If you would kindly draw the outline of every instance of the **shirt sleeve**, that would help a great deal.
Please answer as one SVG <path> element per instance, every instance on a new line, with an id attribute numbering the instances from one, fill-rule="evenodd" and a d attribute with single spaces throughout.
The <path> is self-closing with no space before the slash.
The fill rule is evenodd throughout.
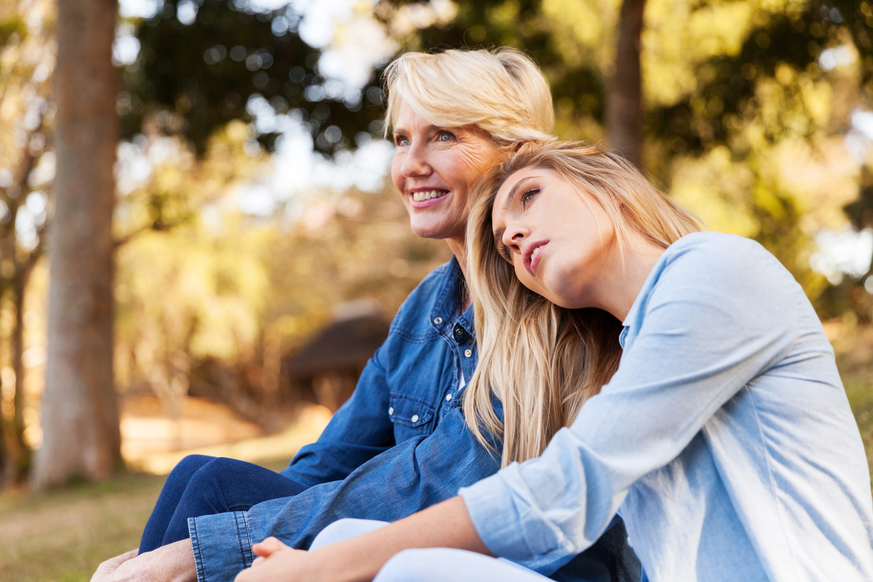
<path id="1" fill-rule="evenodd" d="M 341 518 L 355 518 L 394 521 L 456 495 L 458 490 L 496 472 L 500 465 L 500 459 L 482 446 L 469 431 L 460 407 L 456 405 L 448 411 L 431 436 L 412 438 L 397 445 L 360 466 L 344 480 L 316 485 L 292 498 L 276 499 L 256 505 L 246 512 L 234 512 L 189 519 L 189 528 L 200 582 L 229 580 L 252 563 L 251 544 L 272 535 L 293 547 L 308 548 L 314 538 L 324 527 Z"/>
<path id="2" fill-rule="evenodd" d="M 393 425 L 387 415 L 389 389 L 387 385 L 380 348 L 368 362 L 363 371 L 351 398 L 335 413 L 316 442 L 302 447 L 286 468 L 279 473 L 296 482 L 309 487 L 314 485 L 343 479 L 363 464 L 395 444 Z"/>
<path id="3" fill-rule="evenodd" d="M 797 286 L 786 270 L 758 244 L 735 236 L 727 245 L 723 239 L 679 244 L 665 253 L 649 277 L 626 320 L 625 350 L 618 371 L 600 393 L 588 401 L 571 427 L 558 432 L 541 457 L 509 468 L 461 492 L 477 531 L 491 552 L 509 558 L 556 557 L 578 553 L 599 537 L 637 479 L 675 459 L 702 427 L 728 400 L 761 373 L 774 366 L 789 351 L 796 337 L 797 309 L 793 293 L 779 293 L 789 285 Z"/>

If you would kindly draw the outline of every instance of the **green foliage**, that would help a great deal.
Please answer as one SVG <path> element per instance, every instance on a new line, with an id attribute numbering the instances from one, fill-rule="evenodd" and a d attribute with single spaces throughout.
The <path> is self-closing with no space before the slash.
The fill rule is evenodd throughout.
<path id="1" fill-rule="evenodd" d="M 329 153 L 352 146 L 351 138 L 358 132 L 377 128 L 370 123 L 382 117 L 381 97 L 377 86 L 364 87 L 360 94 L 329 97 L 324 94 L 325 78 L 319 74 L 317 63 L 320 52 L 303 42 L 297 33 L 300 17 L 291 6 L 267 12 L 256 12 L 239 0 L 197 0 L 197 16 L 191 24 L 182 24 L 176 17 L 177 0 L 166 0 L 158 14 L 137 24 L 135 33 L 142 46 L 137 62 L 122 72 L 126 95 L 121 113 L 124 134 L 129 137 L 142 130 L 143 122 L 154 118 L 162 130 L 170 134 L 181 134 L 190 140 L 200 155 L 204 152 L 211 134 L 233 119 L 252 121 L 246 106 L 251 95 L 262 95 L 280 114 L 295 110 L 309 126 L 317 149 Z M 342 128 L 345 137 L 336 140 L 325 137 L 325 130 L 332 125 Z M 277 133 L 257 135 L 258 140 L 271 151 Z"/>
<path id="2" fill-rule="evenodd" d="M 15 15 L 5 20 L 0 21 L 0 46 L 6 46 L 15 34 L 15 41 L 21 40 L 27 33 L 27 29 L 22 20 Z"/>

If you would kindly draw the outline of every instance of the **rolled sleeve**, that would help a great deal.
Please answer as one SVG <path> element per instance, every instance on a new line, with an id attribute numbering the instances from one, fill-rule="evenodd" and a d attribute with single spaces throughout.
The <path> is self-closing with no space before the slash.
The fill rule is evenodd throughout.
<path id="1" fill-rule="evenodd" d="M 198 582 L 232 580 L 240 571 L 251 566 L 254 558 L 251 549 L 253 542 L 246 512 L 232 512 L 188 519 L 188 523 L 196 567 Z"/>
<path id="2" fill-rule="evenodd" d="M 532 557 L 545 559 L 560 558 L 574 553 L 571 545 L 563 534 L 543 521 L 530 519 L 535 507 L 534 500 L 525 494 L 527 486 L 518 474 L 518 464 L 513 464 L 503 469 L 500 473 L 460 490 L 460 495 L 464 500 L 475 528 L 488 549 L 496 555 L 519 561 L 528 560 Z"/>

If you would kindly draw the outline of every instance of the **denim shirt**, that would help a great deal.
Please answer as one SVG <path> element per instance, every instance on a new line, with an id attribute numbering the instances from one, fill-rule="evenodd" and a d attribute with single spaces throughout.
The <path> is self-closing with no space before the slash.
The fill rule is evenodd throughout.
<path id="1" fill-rule="evenodd" d="M 469 381 L 477 361 L 471 308 L 459 316 L 462 274 L 455 259 L 430 273 L 405 301 L 392 322 L 387 339 L 367 365 L 351 398 L 339 409 L 317 442 L 302 448 L 282 474 L 311 487 L 294 498 L 277 499 L 258 504 L 246 512 L 234 512 L 188 519 L 199 582 L 228 581 L 254 561 L 250 545 L 273 535 L 292 547 L 308 548 L 314 538 L 325 526 L 344 517 L 394 521 L 456 495 L 459 489 L 497 472 L 501 458 L 490 452 L 473 437 L 465 423 L 458 386 L 459 372 Z M 618 525 L 596 547 L 562 567 L 572 556 L 533 562 L 527 565 L 558 580 L 582 580 L 584 574 L 597 574 L 584 580 L 611 581 L 639 580 L 637 560 L 628 550 L 623 526 Z M 495 411 L 502 417 L 500 402 L 495 400 Z"/>
<path id="2" fill-rule="evenodd" d="M 480 538 L 495 554 L 516 559 L 574 554 L 597 538 L 619 506 L 633 547 L 651 581 L 850 581 L 873 580 L 873 505 L 865 451 L 835 365 L 833 351 L 803 290 L 773 256 L 752 240 L 716 233 L 695 233 L 682 238 L 664 252 L 649 275 L 626 318 L 621 340 L 624 349 L 617 372 L 599 394 L 587 401 L 573 425 L 558 432 L 541 457 L 509 468 L 461 492 Z"/>

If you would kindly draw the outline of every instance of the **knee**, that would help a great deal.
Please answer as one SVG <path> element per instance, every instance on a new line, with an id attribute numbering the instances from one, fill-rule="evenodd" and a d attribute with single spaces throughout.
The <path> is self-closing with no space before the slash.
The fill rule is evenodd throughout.
<path id="1" fill-rule="evenodd" d="M 207 457 L 208 461 L 201 466 L 192 476 L 191 483 L 200 486 L 204 486 L 215 483 L 218 483 L 225 479 L 236 480 L 238 477 L 238 467 L 239 461 L 222 457 Z"/>
<path id="2" fill-rule="evenodd" d="M 173 469 L 168 477 L 169 482 L 185 486 L 201 468 L 209 463 L 214 457 L 202 455 L 188 455 L 179 462 Z"/>
<path id="3" fill-rule="evenodd" d="M 172 472 L 182 472 L 191 473 L 195 472 L 215 458 L 214 457 L 203 455 L 188 455 L 181 460 L 174 468 Z"/>
<path id="4" fill-rule="evenodd" d="M 311 550 L 362 535 L 388 525 L 388 523 L 380 521 L 346 518 L 337 521 L 324 528 L 316 537 L 310 547 Z"/>
<path id="5" fill-rule="evenodd" d="M 402 551 L 391 558 L 382 568 L 372 582 L 421 582 L 431 580 L 434 573 L 432 560 L 430 555 L 432 552 L 426 549 L 412 549 Z"/>

